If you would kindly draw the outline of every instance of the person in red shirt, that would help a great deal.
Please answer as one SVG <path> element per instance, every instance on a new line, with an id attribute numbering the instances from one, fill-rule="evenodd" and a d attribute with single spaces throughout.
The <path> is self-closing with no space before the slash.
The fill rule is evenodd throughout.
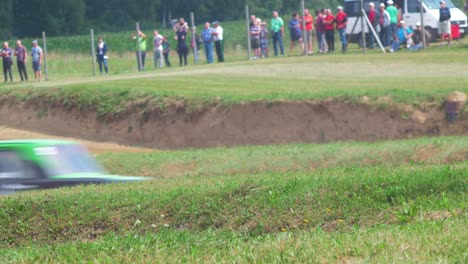
<path id="1" fill-rule="evenodd" d="M 336 29 L 338 30 L 342 44 L 342 51 L 343 53 L 346 52 L 347 48 L 347 41 L 345 33 L 347 24 L 347 14 L 343 11 L 343 7 L 342 6 L 338 6 L 337 9 L 337 13 L 335 19 L 336 25 Z"/>
<path id="2" fill-rule="evenodd" d="M 375 32 L 377 32 L 377 26 L 379 23 L 378 17 L 375 11 L 374 3 L 372 2 L 370 2 L 368 6 L 369 6 L 369 10 L 367 14 L 369 20 Z M 370 43 L 370 49 L 373 49 L 375 40 L 374 36 L 370 27 L 369 27 Z"/>
<path id="3" fill-rule="evenodd" d="M 301 25 L 301 29 L 304 29 L 302 28 L 303 24 L 303 21 L 305 21 L 305 27 L 306 37 L 305 41 L 308 54 L 312 54 L 313 53 L 312 38 L 313 24 L 314 20 L 308 9 L 305 9 L 304 12 L 304 18 L 301 17 L 300 21 Z"/>
<path id="4" fill-rule="evenodd" d="M 335 34 L 334 30 L 334 26 L 335 18 L 332 13 L 330 9 L 327 9 L 326 11 L 326 15 L 323 20 L 323 23 L 325 27 L 325 37 L 328 47 L 328 52 L 334 52 L 334 34 Z"/>

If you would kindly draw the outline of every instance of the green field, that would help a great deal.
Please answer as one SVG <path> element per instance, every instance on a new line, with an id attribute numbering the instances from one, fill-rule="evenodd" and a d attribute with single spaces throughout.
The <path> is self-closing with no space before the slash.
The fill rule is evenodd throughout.
<path id="1" fill-rule="evenodd" d="M 468 138 L 466 132 L 456 137 L 423 138 L 370 143 L 354 142 L 339 142 L 321 145 L 303 144 L 142 152 L 138 153 L 100 153 L 97 158 L 111 174 L 153 176 L 152 182 L 75 187 L 22 193 L 0 197 L 0 263 L 308 263 L 464 263 L 468 262 L 467 223 Z M 50 53 L 50 81 L 0 84 L 1 103 L 16 106 L 23 102 L 36 104 L 37 111 L 49 106 L 78 109 L 100 116 L 124 112 L 135 106 L 160 109 L 182 103 L 188 111 L 206 106 L 261 101 L 284 101 L 344 100 L 351 103 L 364 102 L 381 109 L 396 105 L 410 106 L 414 109 L 442 109 L 444 98 L 453 91 L 468 92 L 468 49 L 462 44 L 449 48 L 432 47 L 425 52 L 411 53 L 406 51 L 383 55 L 374 50 L 364 55 L 354 46 L 348 54 L 284 57 L 246 62 L 245 52 L 228 49 L 228 63 L 156 70 L 149 68 L 143 73 L 136 72 L 134 53 L 111 53 L 111 75 L 91 77 L 91 60 L 87 54 Z"/>

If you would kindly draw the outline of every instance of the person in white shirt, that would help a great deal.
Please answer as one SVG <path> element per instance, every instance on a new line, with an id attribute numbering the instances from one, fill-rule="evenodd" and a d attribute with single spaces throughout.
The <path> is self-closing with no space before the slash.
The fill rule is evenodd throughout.
<path id="1" fill-rule="evenodd" d="M 216 22 L 213 22 L 214 28 L 213 36 L 214 38 L 215 48 L 218 59 L 218 62 L 224 62 L 224 51 L 223 32 L 223 28 L 220 26 L 218 21 L 214 21 Z"/>
<path id="2" fill-rule="evenodd" d="M 163 38 L 163 36 L 159 34 L 157 30 L 155 30 L 154 33 L 153 41 L 154 47 L 154 58 L 153 56 L 154 63 L 154 67 L 157 68 L 162 68 L 163 66 L 163 61 L 162 63 L 163 54 L 162 56 L 163 50 L 162 44 Z"/>

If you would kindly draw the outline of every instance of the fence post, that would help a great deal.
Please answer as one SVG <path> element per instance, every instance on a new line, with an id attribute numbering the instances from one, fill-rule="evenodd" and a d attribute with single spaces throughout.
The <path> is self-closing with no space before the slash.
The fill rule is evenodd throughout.
<path id="1" fill-rule="evenodd" d="M 142 53 L 141 54 L 140 39 L 140 29 L 139 22 L 136 22 L 136 36 L 137 44 L 136 42 L 137 48 L 137 52 L 138 66 L 138 70 L 141 71 L 143 70 Z"/>
<path id="2" fill-rule="evenodd" d="M 94 30 L 92 29 L 90 30 L 91 36 L 91 48 L 92 60 L 93 76 L 96 76 L 96 58 L 95 49 L 94 42 L 95 44 L 94 35 Z"/>
<path id="3" fill-rule="evenodd" d="M 44 69 L 45 80 L 47 81 L 48 79 L 48 75 L 47 58 L 47 49 L 46 40 L 46 36 L 45 32 L 42 32 L 43 42 L 43 47 Z"/>
<path id="4" fill-rule="evenodd" d="M 424 16 L 424 12 L 422 2 L 422 0 L 419 0 L 420 15 L 421 23 L 422 34 L 423 48 L 424 50 L 426 47 L 426 38 L 425 29 Z"/>
<path id="5" fill-rule="evenodd" d="M 308 40 L 305 38 L 307 38 L 305 17 L 305 5 L 304 0 L 301 0 L 302 16 L 302 24 L 303 46 L 303 56 L 306 56 L 309 51 L 308 50 Z"/>
<path id="6" fill-rule="evenodd" d="M 245 5 L 246 23 L 247 35 L 247 39 L 248 55 L 248 59 L 252 58 L 251 57 L 251 50 L 250 37 L 250 33 L 249 16 L 249 9 L 248 5 Z"/>
<path id="7" fill-rule="evenodd" d="M 198 64 L 198 45 L 196 39 L 196 34 L 195 23 L 194 14 L 192 11 L 190 15 L 191 16 L 192 34 L 193 45 L 194 55 L 194 64 Z"/>
<path id="8" fill-rule="evenodd" d="M 361 31 L 362 45 L 363 53 L 366 53 L 366 42 L 364 26 L 364 18 L 362 13 L 360 17 L 361 19 Z M 364 5 L 363 0 L 360 0 L 360 4 L 361 10 L 364 10 Z"/>

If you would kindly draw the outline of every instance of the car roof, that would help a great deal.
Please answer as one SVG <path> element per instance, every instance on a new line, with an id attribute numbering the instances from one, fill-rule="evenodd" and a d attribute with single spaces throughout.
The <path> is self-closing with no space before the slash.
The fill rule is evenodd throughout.
<path id="1" fill-rule="evenodd" d="M 8 145 L 9 146 L 16 145 L 16 146 L 20 145 L 24 146 L 28 145 L 33 146 L 46 146 L 59 145 L 76 144 L 73 142 L 64 140 L 60 140 L 40 139 L 28 139 L 26 140 L 0 140 L 0 146 L 4 146 Z"/>

